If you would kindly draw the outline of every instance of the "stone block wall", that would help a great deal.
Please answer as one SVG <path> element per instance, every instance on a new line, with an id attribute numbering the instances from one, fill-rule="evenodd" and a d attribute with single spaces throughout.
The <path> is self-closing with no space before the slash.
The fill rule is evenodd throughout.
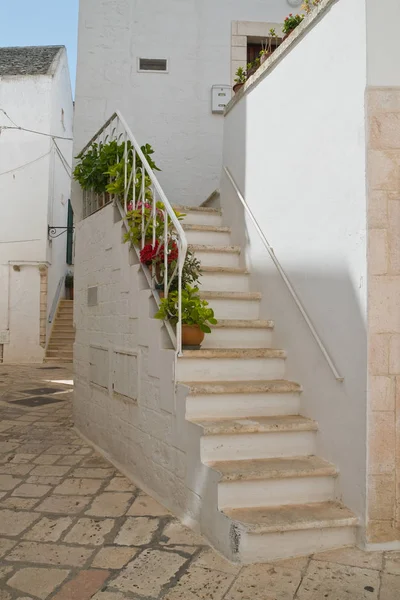
<path id="1" fill-rule="evenodd" d="M 369 445 L 368 472 L 368 508 L 367 543 L 383 543 L 400 540 L 400 88 L 370 88 L 367 93 L 367 121 L 369 130 L 367 187 L 368 191 L 368 321 L 369 343 L 368 374 L 368 433 Z"/>
<path id="2" fill-rule="evenodd" d="M 156 308 L 143 273 L 134 254 L 127 245 L 122 243 L 123 225 L 117 216 L 117 209 L 110 205 L 77 224 L 76 232 L 77 256 L 81 257 L 75 266 L 75 312 L 76 340 L 74 349 L 75 385 L 74 411 L 76 427 L 84 436 L 100 448 L 113 462 L 124 470 L 137 484 L 188 523 L 197 524 L 199 519 L 200 498 L 188 481 L 184 400 L 176 401 L 174 382 L 175 353 L 160 321 L 151 318 Z"/>

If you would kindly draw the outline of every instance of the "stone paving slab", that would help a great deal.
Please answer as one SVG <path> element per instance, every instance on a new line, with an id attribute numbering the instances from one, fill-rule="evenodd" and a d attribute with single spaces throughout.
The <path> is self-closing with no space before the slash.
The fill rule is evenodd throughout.
<path id="1" fill-rule="evenodd" d="M 208 547 L 204 539 L 181 524 L 160 504 L 148 496 L 75 434 L 71 412 L 72 377 L 68 367 L 53 369 L 46 367 L 0 365 L 0 600 L 362 600 L 400 600 L 400 552 L 364 552 L 356 548 L 348 548 L 261 565 L 243 566 L 231 563 Z M 62 391 L 56 393 L 57 403 L 34 407 L 23 406 L 15 402 L 30 397 L 30 390 L 41 389 L 43 395 L 52 400 L 51 387 Z"/>

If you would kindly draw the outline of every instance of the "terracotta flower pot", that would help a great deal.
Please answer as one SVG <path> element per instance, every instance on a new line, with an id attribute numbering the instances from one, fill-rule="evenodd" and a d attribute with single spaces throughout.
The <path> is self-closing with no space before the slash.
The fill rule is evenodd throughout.
<path id="1" fill-rule="evenodd" d="M 271 56 L 272 52 L 268 52 L 263 54 L 262 54 L 260 58 L 260 64 L 262 64 Z"/>
<path id="2" fill-rule="evenodd" d="M 282 41 L 285 41 L 295 29 L 295 28 L 291 30 L 287 33 L 286 33 L 282 39 Z"/>
<path id="3" fill-rule="evenodd" d="M 190 325 L 182 324 L 182 345 L 186 347 L 192 347 L 196 348 L 200 347 L 204 339 L 205 334 L 198 325 Z"/>
<path id="4" fill-rule="evenodd" d="M 248 71 L 247 72 L 247 79 L 248 79 L 254 74 L 255 74 L 258 68 L 259 67 L 255 66 L 253 67 Z"/>
<path id="5" fill-rule="evenodd" d="M 233 86 L 233 90 L 235 94 L 239 92 L 240 90 L 244 85 L 244 83 L 238 83 Z"/>

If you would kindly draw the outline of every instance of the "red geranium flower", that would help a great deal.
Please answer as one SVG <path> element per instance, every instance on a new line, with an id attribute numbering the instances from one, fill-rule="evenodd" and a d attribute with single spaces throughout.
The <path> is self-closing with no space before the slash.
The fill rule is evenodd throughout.
<path id="1" fill-rule="evenodd" d="M 152 244 L 148 244 L 144 246 L 140 253 L 140 259 L 141 263 L 148 265 L 152 264 L 153 262 L 163 264 L 165 259 L 164 254 L 164 244 L 160 244 L 158 240 L 156 240 L 154 246 Z M 168 264 L 178 259 L 178 247 L 175 241 L 172 239 L 169 243 L 168 258 L 167 257 Z"/>

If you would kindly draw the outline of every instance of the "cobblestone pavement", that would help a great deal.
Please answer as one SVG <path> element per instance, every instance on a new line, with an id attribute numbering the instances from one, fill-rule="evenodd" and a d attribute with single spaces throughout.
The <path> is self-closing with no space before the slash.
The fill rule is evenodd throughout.
<path id="1" fill-rule="evenodd" d="M 165 509 L 135 486 L 74 433 L 71 415 L 71 373 L 65 368 L 12 366 L 0 365 L 0 600 L 118 600 L 141 599 L 186 600 L 400 600 L 400 553 L 365 553 L 353 548 L 269 564 L 241 567 L 231 564 L 208 548 L 202 539 L 184 527 Z"/>

